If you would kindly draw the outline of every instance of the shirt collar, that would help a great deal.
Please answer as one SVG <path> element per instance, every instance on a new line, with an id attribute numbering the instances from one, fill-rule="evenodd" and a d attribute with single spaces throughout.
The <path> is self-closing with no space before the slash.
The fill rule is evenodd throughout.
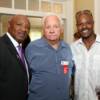
<path id="1" fill-rule="evenodd" d="M 100 43 L 100 35 L 98 34 L 96 34 L 96 38 L 95 42 L 98 43 Z M 80 38 L 80 39 L 76 41 L 76 43 L 81 44 L 83 44 L 82 38 Z"/>
<path id="2" fill-rule="evenodd" d="M 96 36 L 96 42 L 99 42 L 100 44 L 100 35 L 98 33 Z"/>
<path id="3" fill-rule="evenodd" d="M 41 46 L 48 46 L 49 45 L 47 41 L 44 37 L 41 38 L 42 42 L 41 40 Z M 62 40 L 58 41 L 60 42 L 60 47 L 66 47 L 66 45 Z"/>
<path id="4" fill-rule="evenodd" d="M 10 35 L 11 34 L 7 32 L 6 35 L 7 33 L 7 35 L 10 39 L 15 47 L 15 48 L 20 44 Z"/>

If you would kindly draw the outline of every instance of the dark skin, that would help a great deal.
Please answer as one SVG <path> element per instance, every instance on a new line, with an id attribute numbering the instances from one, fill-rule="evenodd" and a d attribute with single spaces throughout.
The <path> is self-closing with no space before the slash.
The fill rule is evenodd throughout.
<path id="1" fill-rule="evenodd" d="M 94 24 L 93 17 L 91 15 L 87 14 L 81 14 L 77 17 L 76 21 L 77 19 L 77 29 L 81 36 L 83 42 L 87 49 L 88 50 L 89 50 L 95 41 L 96 37 L 96 34 L 94 32 Z M 98 96 L 98 100 L 100 100 L 100 93 L 98 93 L 97 96 Z"/>
<path id="2" fill-rule="evenodd" d="M 30 24 L 28 18 L 26 16 L 22 15 L 16 15 L 14 16 L 9 20 L 8 25 L 8 31 L 15 40 L 19 43 L 23 43 L 26 38 L 28 33 L 29 33 L 30 28 Z"/>
<path id="3" fill-rule="evenodd" d="M 93 43 L 95 42 L 96 36 L 94 32 L 94 24 L 93 17 L 91 15 L 87 14 L 80 14 L 77 18 L 77 29 L 80 34 L 82 38 L 82 40 L 88 50 L 89 50 Z"/>
<path id="4" fill-rule="evenodd" d="M 97 91 L 98 100 L 100 100 L 100 90 L 98 93 Z"/>

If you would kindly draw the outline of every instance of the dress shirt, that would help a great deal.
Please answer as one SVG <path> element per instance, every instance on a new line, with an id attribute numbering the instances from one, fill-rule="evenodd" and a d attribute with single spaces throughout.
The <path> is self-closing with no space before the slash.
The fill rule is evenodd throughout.
<path id="1" fill-rule="evenodd" d="M 26 49 L 26 55 L 28 62 L 29 62 L 32 74 L 32 77 L 29 88 L 29 96 L 28 100 L 69 100 L 69 92 L 70 82 L 72 66 L 73 66 L 72 60 L 72 56 L 71 51 L 68 45 L 62 41 L 61 40 L 60 45 L 58 49 L 56 50 L 50 46 L 44 38 L 42 38 L 40 39 L 30 43 Z M 65 75 L 64 72 L 63 67 L 61 63 L 65 63 L 62 61 L 64 61 L 68 64 L 69 70 Z"/>
<path id="2" fill-rule="evenodd" d="M 76 68 L 75 77 L 75 100 L 97 100 L 97 98 L 95 90 L 96 86 L 99 85 L 100 87 L 100 36 L 98 35 L 97 34 L 96 40 L 93 44 L 89 50 L 87 50 L 87 49 L 82 41 L 82 39 L 80 39 L 75 42 L 71 45 L 73 56 L 73 60 L 74 58 Z"/>

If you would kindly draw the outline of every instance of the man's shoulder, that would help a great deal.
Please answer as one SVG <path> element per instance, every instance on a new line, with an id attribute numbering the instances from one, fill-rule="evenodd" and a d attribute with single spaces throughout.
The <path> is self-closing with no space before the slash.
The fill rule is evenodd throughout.
<path id="1" fill-rule="evenodd" d="M 82 43 L 81 39 L 79 39 L 75 41 L 70 45 L 78 45 L 81 41 Z"/>
<path id="2" fill-rule="evenodd" d="M 5 37 L 3 36 L 1 37 L 0 38 L 0 47 L 5 45 Z"/>
<path id="3" fill-rule="evenodd" d="M 42 42 L 42 40 L 40 39 L 36 39 L 38 40 L 31 41 L 26 48 L 27 49 L 33 49 L 41 46 Z"/>
<path id="4" fill-rule="evenodd" d="M 83 43 L 82 42 L 81 39 L 77 40 L 72 43 L 71 44 L 70 46 L 72 51 L 77 48 L 77 49 L 81 47 L 79 46 Z"/>
<path id="5" fill-rule="evenodd" d="M 67 42 L 63 41 L 61 41 L 62 45 L 62 46 L 66 47 L 70 47 L 70 46 Z"/>
<path id="6" fill-rule="evenodd" d="M 41 43 L 41 39 L 37 39 L 37 40 L 32 41 L 28 44 L 31 45 L 39 45 L 37 44 Z"/>

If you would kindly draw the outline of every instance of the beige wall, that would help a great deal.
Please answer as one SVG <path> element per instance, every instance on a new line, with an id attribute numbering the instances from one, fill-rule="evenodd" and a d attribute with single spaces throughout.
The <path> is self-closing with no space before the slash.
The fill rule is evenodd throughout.
<path id="1" fill-rule="evenodd" d="M 94 8 L 94 14 L 95 26 L 95 32 L 96 34 L 100 34 L 100 0 L 94 0 L 94 6 L 95 10 Z"/>
<path id="2" fill-rule="evenodd" d="M 94 6 L 94 0 L 75 0 L 75 11 L 83 10 L 84 9 L 88 9 L 92 11 L 93 12 L 94 12 L 94 8 L 93 10 Z"/>

